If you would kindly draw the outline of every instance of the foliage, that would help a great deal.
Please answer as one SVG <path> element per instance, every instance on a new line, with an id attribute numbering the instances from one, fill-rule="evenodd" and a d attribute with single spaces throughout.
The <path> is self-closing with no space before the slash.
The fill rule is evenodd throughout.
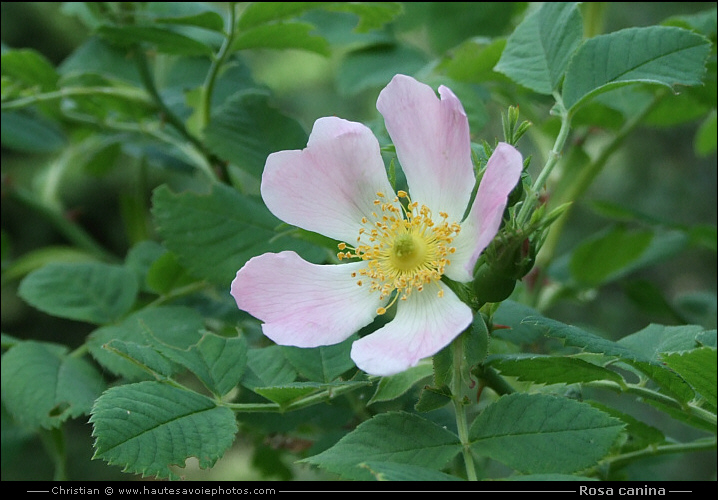
<path id="1" fill-rule="evenodd" d="M 82 22 L 83 38 L 58 65 L 33 48 L 2 46 L 3 219 L 2 224 L 3 335 L 2 340 L 3 480 L 22 447 L 40 436 L 58 479 L 74 478 L 67 457 L 72 434 L 88 432 L 76 423 L 91 422 L 93 458 L 135 477 L 179 478 L 194 473 L 184 466 L 190 456 L 209 469 L 226 455 L 252 453 L 254 478 L 311 476 L 360 480 L 573 479 L 661 479 L 647 458 L 663 457 L 674 465 L 716 448 L 716 298 L 714 277 L 676 298 L 656 269 L 667 269 L 679 279 L 681 258 L 696 259 L 715 277 L 715 188 L 702 179 L 715 179 L 716 123 L 716 12 L 713 4 L 645 26 L 602 31 L 614 4 L 518 3 L 266 2 L 248 3 L 65 3 L 62 14 Z M 462 100 L 472 128 L 476 166 L 479 174 L 497 139 L 518 145 L 528 164 L 505 216 L 503 231 L 481 258 L 473 287 L 463 291 L 475 310 L 474 324 L 443 352 L 407 371 L 384 379 L 360 373 L 348 357 L 352 339 L 337 345 L 307 349 L 270 345 L 256 319 L 236 309 L 228 287 L 237 270 L 254 255 L 292 249 L 315 264 L 335 261 L 336 242 L 282 224 L 262 203 L 258 186 L 268 153 L 306 147 L 308 126 L 319 116 L 331 114 L 369 123 L 383 142 L 391 180 L 396 179 L 393 153 L 373 105 L 378 91 L 397 73 L 411 74 L 425 83 L 450 86 Z M 647 129 L 676 134 L 681 179 L 691 177 L 709 193 L 707 215 L 698 209 L 700 194 L 687 194 L 688 217 L 675 219 L 648 211 L 642 200 L 664 200 L 667 179 L 632 196 L 595 196 L 601 183 L 623 183 L 625 169 L 643 177 L 661 160 L 654 135 L 641 157 L 634 144 Z M 619 296 L 625 327 L 588 307 Z"/>

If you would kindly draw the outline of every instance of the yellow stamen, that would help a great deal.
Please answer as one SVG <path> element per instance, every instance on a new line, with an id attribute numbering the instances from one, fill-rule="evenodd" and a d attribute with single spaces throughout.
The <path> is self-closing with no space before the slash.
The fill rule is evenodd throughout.
<path id="1" fill-rule="evenodd" d="M 437 297 L 444 297 L 444 292 L 438 283 L 450 262 L 448 256 L 457 250 L 451 245 L 461 226 L 455 222 L 449 223 L 447 212 L 439 212 L 440 219 L 433 220 L 431 209 L 411 200 L 405 191 L 398 191 L 392 203 L 384 201 L 386 197 L 382 191 L 375 194 L 381 199 L 374 200 L 374 204 L 380 208 L 381 213 L 371 212 L 371 218 L 362 217 L 356 247 L 351 247 L 344 243 L 339 244 L 339 250 L 350 249 L 339 258 L 358 258 L 368 263 L 365 268 L 351 273 L 352 277 L 360 276 L 367 279 L 357 281 L 358 286 L 364 286 L 365 280 L 370 290 L 379 292 L 380 300 L 392 296 L 391 300 L 386 306 L 377 308 L 377 314 L 384 314 L 398 299 L 405 300 L 413 292 L 422 292 L 428 284 L 438 288 Z M 407 200 L 406 207 L 399 202 L 399 198 Z"/>

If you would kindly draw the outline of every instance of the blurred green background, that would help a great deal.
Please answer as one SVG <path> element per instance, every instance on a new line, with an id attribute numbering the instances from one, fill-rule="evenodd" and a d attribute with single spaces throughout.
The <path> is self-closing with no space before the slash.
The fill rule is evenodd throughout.
<path id="1" fill-rule="evenodd" d="M 592 200 L 614 202 L 669 225 L 716 225 L 716 152 L 702 158 L 695 154 L 693 141 L 699 122 L 670 127 L 640 127 L 612 159 L 573 211 L 558 247 L 561 254 L 610 223 L 593 208 Z M 316 118 L 330 114 L 357 121 L 377 120 L 376 95 L 396 69 L 387 65 L 384 81 L 366 82 L 345 63 L 340 52 L 328 57 L 297 51 L 257 51 L 248 53 L 247 61 L 255 79 L 272 89 L 275 104 L 309 129 Z M 511 33 L 483 29 L 485 16 L 504 16 L 513 27 L 520 19 L 514 4 L 459 2 L 404 3 L 404 12 L 391 28 L 403 43 L 402 72 L 416 72 L 467 38 L 505 36 Z M 61 12 L 62 3 L 40 2 L 2 2 L 1 29 L 3 47 L 36 49 L 58 65 L 90 35 L 83 24 Z M 631 274 L 631 281 L 647 280 L 655 284 L 671 303 L 682 302 L 686 311 L 695 311 L 695 322 L 715 329 L 716 253 L 694 247 L 661 264 Z M 574 299 L 562 301 L 544 313 L 562 322 L 600 327 L 601 334 L 618 339 L 653 322 L 671 324 L 671 317 L 663 312 L 641 310 L 626 294 L 627 281 L 620 281 Z M 122 230 L 120 191 L 133 183 L 134 171 L 117 169 L 110 175 L 95 179 L 81 177 L 63 194 L 66 205 L 78 208 L 75 214 L 98 240 L 119 256 L 124 256 L 130 244 Z M 61 340 L 69 346 L 79 345 L 91 329 L 89 325 L 51 317 L 29 307 L 16 297 L 17 281 L 2 281 L 2 331 L 24 339 Z M 703 11 L 716 4 L 711 2 L 612 2 L 595 6 L 603 10 L 603 27 L 588 27 L 596 32 L 610 32 L 627 27 L 652 25 L 674 15 Z M 44 480 L 52 478 L 52 463 L 35 436 L 3 424 L 2 479 Z M 64 242 L 49 223 L 2 196 L 2 230 L 12 236 L 12 255 L 17 257 L 30 250 Z M 68 475 L 74 479 L 131 479 L 117 468 L 90 459 L 93 447 L 89 424 L 78 419 L 67 426 L 69 452 Z M 640 480 L 661 479 L 678 480 L 715 477 L 715 453 L 701 453 L 675 460 L 673 456 L 637 464 L 631 476 Z M 256 479 L 248 452 L 255 445 L 239 437 L 232 451 L 211 471 L 183 471 L 188 479 Z M 30 183 L 48 157 L 24 154 L 2 148 L 2 183 Z M 491 119 L 483 130 L 473 132 L 479 137 L 490 141 L 501 134 L 499 114 L 504 108 L 498 105 L 487 109 Z M 308 470 L 287 464 L 274 464 L 278 473 L 268 479 L 285 479 L 291 467 L 299 479 L 321 477 Z M 676 438 L 688 439 L 692 431 L 671 422 L 657 422 L 674 430 Z M 6 462 L 6 447 L 24 450 L 22 461 Z M 525 156 L 534 152 L 536 147 L 527 140 L 519 144 Z M 150 188 L 167 179 L 150 179 Z M 54 439 L 50 432 L 44 439 Z"/>

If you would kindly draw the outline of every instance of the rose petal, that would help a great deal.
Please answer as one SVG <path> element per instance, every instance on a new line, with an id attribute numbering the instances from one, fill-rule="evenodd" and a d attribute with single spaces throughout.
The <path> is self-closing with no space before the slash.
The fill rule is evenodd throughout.
<path id="1" fill-rule="evenodd" d="M 238 272 L 231 286 L 231 292 L 239 308 L 265 322 L 262 327 L 265 335 L 278 344 L 302 347 L 313 347 L 339 343 L 373 321 L 377 309 L 386 300 L 380 301 L 377 293 L 369 291 L 368 286 L 358 286 L 351 274 L 364 266 L 364 262 L 335 265 L 316 265 L 305 261 L 294 252 L 287 251 L 276 254 L 268 253 L 251 259 Z"/>
<path id="2" fill-rule="evenodd" d="M 519 180 L 523 167 L 523 160 L 520 153 L 512 146 L 506 143 L 499 143 L 489 160 L 470 212 L 465 221 L 461 225 L 461 231 L 454 241 L 456 251 L 452 256 L 452 264 L 446 270 L 445 274 L 450 278 L 456 281 L 464 282 L 472 280 L 474 266 L 480 254 L 488 245 L 498 232 L 509 195 Z"/>
<path id="3" fill-rule="evenodd" d="M 417 364 L 419 360 L 434 354 L 447 345 L 472 322 L 472 313 L 469 307 L 458 299 L 443 283 L 438 283 L 444 292 L 444 297 L 438 297 L 432 288 L 428 288 L 421 292 L 414 292 L 404 301 L 399 301 L 397 313 L 394 319 L 382 328 L 354 342 L 350 355 L 358 367 L 369 374 L 386 376 L 401 372 Z"/>
<path id="4" fill-rule="evenodd" d="M 396 148 L 397 156 L 406 177 L 412 201 L 427 205 L 435 214 L 441 211 L 448 213 L 450 222 L 460 222 L 468 205 L 475 181 L 471 153 L 468 119 L 458 98 L 447 87 L 439 87 L 440 101 L 432 88 L 405 75 L 396 75 L 379 96 L 376 106 L 385 119 L 386 128 Z"/>
<path id="5" fill-rule="evenodd" d="M 285 222 L 342 241 L 354 241 L 358 235 L 361 218 L 368 215 L 375 209 L 373 204 L 378 192 L 383 192 L 391 199 L 395 195 L 388 180 L 377 140 L 366 126 L 334 117 L 317 119 L 310 135 L 307 148 L 303 150 L 282 151 L 268 155 L 262 179 L 261 190 L 262 198 L 272 213 Z"/>

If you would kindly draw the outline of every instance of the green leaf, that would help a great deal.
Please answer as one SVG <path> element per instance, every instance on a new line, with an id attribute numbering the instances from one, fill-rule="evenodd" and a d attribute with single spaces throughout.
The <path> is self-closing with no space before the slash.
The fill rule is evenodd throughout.
<path id="1" fill-rule="evenodd" d="M 716 151 L 717 137 L 718 131 L 716 110 L 713 110 L 704 120 L 697 131 L 694 141 L 694 149 L 697 155 L 704 157 Z"/>
<path id="2" fill-rule="evenodd" d="M 194 56 L 210 56 L 214 53 L 211 47 L 197 40 L 170 30 L 153 26 L 125 26 L 119 27 L 106 25 L 99 28 L 96 32 L 103 38 L 120 47 L 129 48 L 138 43 L 146 43 L 155 48 L 158 52 L 177 55 Z"/>
<path id="3" fill-rule="evenodd" d="M 186 458 L 197 457 L 201 468 L 212 467 L 231 445 L 237 430 L 234 414 L 229 408 L 216 406 L 213 401 L 199 394 L 157 382 L 141 382 L 112 388 L 104 393 L 95 403 L 90 421 L 93 425 L 93 434 L 96 438 L 94 458 L 100 458 L 111 464 L 122 466 L 124 471 L 150 476 L 178 478 L 170 469 L 171 465 L 184 466 Z"/>
<path id="4" fill-rule="evenodd" d="M 2 277 L 3 282 L 9 281 L 21 278 L 29 273 L 53 262 L 76 263 L 81 262 L 96 261 L 97 257 L 85 251 L 75 247 L 65 246 L 44 246 L 44 247 L 33 250 L 23 254 L 16 259 L 7 267 L 3 268 Z"/>
<path id="5" fill-rule="evenodd" d="M 402 10 L 401 4 L 397 2 L 254 2 L 247 6 L 240 17 L 238 24 L 240 28 L 246 29 L 270 22 L 283 20 L 298 16 L 314 9 L 321 8 L 328 10 L 340 12 L 350 12 L 360 17 L 356 31 L 363 32 L 379 28 L 396 17 Z"/>
<path id="6" fill-rule="evenodd" d="M 575 326 L 565 324 L 555 320 L 541 316 L 528 316 L 523 321 L 524 324 L 533 328 L 547 336 L 563 340 L 565 345 L 570 346 L 577 347 L 588 352 L 602 354 L 608 356 L 614 356 L 628 360 L 651 361 L 650 357 L 634 350 L 629 346 L 625 346 L 619 343 L 606 339 Z"/>
<path id="7" fill-rule="evenodd" d="M 330 3 L 324 3 L 326 9 L 338 12 L 348 12 L 359 16 L 359 22 L 355 29 L 356 32 L 365 33 L 371 30 L 382 28 L 387 23 L 395 19 L 403 10 L 401 2 L 334 2 Z"/>
<path id="8" fill-rule="evenodd" d="M 296 250 L 306 258 L 319 256 L 317 248 L 310 244 L 296 239 L 286 232 L 281 235 L 275 231 L 281 223 L 268 210 L 265 206 L 254 199 L 242 195 L 230 187 L 216 183 L 209 194 L 187 192 L 179 194 L 172 193 L 166 186 L 161 186 L 154 191 L 152 212 L 159 232 L 164 239 L 166 245 L 178 258 L 181 264 L 195 276 L 228 288 L 231 282 L 244 263 L 252 257 L 267 252 L 276 252 L 289 249 Z"/>
<path id="9" fill-rule="evenodd" d="M 704 37 L 680 28 L 661 26 L 630 28 L 589 39 L 578 49 L 567 68 L 563 91 L 564 104 L 568 110 L 574 109 L 593 96 L 619 86 L 635 83 L 649 83 L 667 86 L 674 90 L 677 85 L 700 85 L 705 71 L 705 63 L 710 52 L 710 42 Z"/>
<path id="10" fill-rule="evenodd" d="M 347 95 L 354 95 L 362 91 L 373 88 L 379 88 L 385 86 L 396 73 L 414 74 L 427 64 L 427 60 L 425 54 L 413 48 L 402 45 L 387 45 L 383 44 L 359 49 L 346 54 L 341 61 L 341 66 L 338 71 L 337 84 L 341 93 Z"/>
<path id="11" fill-rule="evenodd" d="M 560 84 L 571 56 L 579 45 L 582 37 L 582 22 L 580 13 L 575 2 L 547 2 L 538 10 L 526 17 L 508 39 L 504 50 L 495 70 L 504 74 L 523 86 L 542 94 L 551 94 Z"/>
<path id="12" fill-rule="evenodd" d="M 284 115 L 269 105 L 267 93 L 253 90 L 239 92 L 231 96 L 213 113 L 211 121 L 204 131 L 204 135 L 207 147 L 219 156 L 258 178 L 261 176 L 267 156 L 275 151 L 301 149 L 307 146 L 307 134 L 297 121 Z"/>
<path id="13" fill-rule="evenodd" d="M 491 359 L 489 364 L 501 371 L 503 375 L 513 376 L 523 381 L 529 381 L 541 384 L 567 384 L 582 383 L 599 380 L 610 380 L 621 384 L 624 380 L 618 373 L 577 358 L 556 356 L 533 356 L 531 357 L 504 357 Z"/>
<path id="14" fill-rule="evenodd" d="M 351 346 L 357 337 L 353 336 L 338 344 L 313 348 L 303 348 L 287 346 L 282 346 L 283 353 L 287 360 L 297 371 L 301 375 L 311 381 L 320 382 L 330 382 L 356 365 L 350 357 Z"/>
<path id="15" fill-rule="evenodd" d="M 315 465 L 348 479 L 363 480 L 373 479 L 371 473 L 360 465 L 369 462 L 392 462 L 439 470 L 460 451 L 461 445 L 456 435 L 435 423 L 416 415 L 399 412 L 390 412 L 377 415 L 361 424 L 353 431 L 342 438 L 337 444 L 325 451 L 301 461 Z"/>
<path id="16" fill-rule="evenodd" d="M 662 354 L 661 357 L 668 366 L 674 370 L 696 390 L 700 394 L 704 397 L 706 402 L 715 411 L 718 404 L 716 386 L 717 386 L 716 349 L 709 347 L 702 347 L 690 351 Z"/>
<path id="17" fill-rule="evenodd" d="M 415 405 L 415 410 L 419 412 L 429 412 L 443 407 L 452 402 L 452 394 L 450 388 L 447 386 L 435 387 L 427 385 L 423 388 Z"/>
<path id="18" fill-rule="evenodd" d="M 641 360 L 661 363 L 660 353 L 687 351 L 700 346 L 698 339 L 705 330 L 702 326 L 694 325 L 668 326 L 656 324 L 652 324 L 617 341 L 619 345 L 629 348 L 633 351 L 640 354 Z"/>
<path id="19" fill-rule="evenodd" d="M 55 428 L 60 426 L 65 420 L 89 413 L 93 403 L 105 388 L 104 380 L 98 371 L 84 359 L 67 356 L 67 348 L 54 344 L 26 341 L 15 345 L 2 356 L 1 375 L 2 398 L 3 404 L 18 422 L 29 427 Z"/>
<path id="20" fill-rule="evenodd" d="M 120 340 L 113 340 L 103 346 L 107 350 L 135 364 L 141 369 L 159 378 L 169 378 L 176 370 L 176 366 L 165 357 L 158 352 L 154 347 L 138 344 L 134 342 L 128 342 Z"/>
<path id="21" fill-rule="evenodd" d="M 451 475 L 429 468 L 392 462 L 385 462 L 371 461 L 360 464 L 360 467 L 367 469 L 374 477 L 378 481 L 463 481 L 463 479 L 456 476 Z"/>
<path id="22" fill-rule="evenodd" d="M 244 30 L 263 24 L 286 19 L 298 16 L 310 10 L 321 7 L 328 4 L 324 2 L 252 2 L 243 10 L 238 22 L 238 27 Z"/>
<path id="23" fill-rule="evenodd" d="M 125 267 L 100 263 L 51 263 L 31 273 L 20 283 L 19 295 L 30 304 L 42 311 L 59 317 L 99 324 L 109 323 L 116 320 L 129 311 L 134 303 L 138 290 L 138 284 L 135 275 Z"/>
<path id="24" fill-rule="evenodd" d="M 222 337 L 208 332 L 204 334 L 199 342 L 187 350 L 175 348 L 165 344 L 158 347 L 159 352 L 168 358 L 185 367 L 195 374 L 212 393 L 219 397 L 225 395 L 238 384 L 245 371 L 247 359 L 247 343 L 243 337 Z"/>
<path id="25" fill-rule="evenodd" d="M 642 450 L 649 446 L 653 446 L 665 443 L 666 441 L 665 435 L 658 429 L 628 414 L 619 411 L 609 406 L 593 401 L 588 401 L 592 406 L 622 421 L 626 424 L 626 429 L 627 439 L 621 446 L 621 451 L 625 453 L 627 451 Z"/>
<path id="26" fill-rule="evenodd" d="M 224 28 L 224 21 L 218 13 L 210 11 L 207 11 L 196 14 L 178 17 L 168 17 L 156 18 L 154 22 L 168 24 L 174 24 L 188 26 L 193 26 L 203 28 L 214 31 L 222 32 Z"/>
<path id="27" fill-rule="evenodd" d="M 113 341 L 121 341 L 141 346 L 154 347 L 159 342 L 181 349 L 187 349 L 198 342 L 201 337 L 199 332 L 204 326 L 204 321 L 201 315 L 193 309 L 176 306 L 160 306 L 137 311 L 118 324 L 105 326 L 94 331 L 87 341 L 88 350 L 97 361 L 112 372 L 134 381 L 146 377 L 146 373 L 134 364 L 103 347 Z M 116 349 L 141 363 L 147 361 L 149 368 L 165 375 L 164 364 L 152 354 L 144 353 L 140 354 L 140 350 L 134 347 L 124 347 L 119 344 L 113 344 Z M 146 360 L 134 358 L 136 356 L 147 356 Z M 175 367 L 171 373 L 177 372 Z M 154 359 L 158 364 L 151 363 Z"/>
<path id="28" fill-rule="evenodd" d="M 23 111 L 3 111 L 0 117 L 0 139 L 4 147 L 19 151 L 31 153 L 49 153 L 54 152 L 62 148 L 67 144 L 67 140 L 62 130 L 53 122 L 39 115 Z"/>
<path id="29" fill-rule="evenodd" d="M 52 63 L 46 59 L 43 55 L 32 49 L 22 49 L 20 50 L 11 50 L 2 53 L 0 61 L 1 72 L 3 76 L 8 77 L 17 82 L 21 82 L 24 87 L 29 88 L 35 87 L 41 91 L 50 91 L 56 88 L 58 79 L 58 75 Z"/>
<path id="30" fill-rule="evenodd" d="M 575 280 L 585 286 L 597 286 L 615 280 L 641 268 L 649 266 L 673 256 L 685 248 L 688 241 L 687 235 L 682 231 L 640 230 L 629 230 L 620 225 L 612 228 L 582 243 L 570 257 L 569 268 Z"/>
<path id="31" fill-rule="evenodd" d="M 508 81 L 504 75 L 493 71 L 500 58 L 506 45 L 506 39 L 496 39 L 492 40 L 480 38 L 468 40 L 453 50 L 451 56 L 442 61 L 440 68 L 445 71 L 447 76 L 453 80 L 470 83 L 482 83 L 488 81 Z"/>
<path id="32" fill-rule="evenodd" d="M 249 49 L 289 49 L 304 50 L 317 53 L 326 56 L 330 55 L 330 46 L 326 39 L 311 33 L 315 28 L 312 24 L 300 22 L 281 22 L 272 24 L 263 24 L 242 32 L 236 37 L 229 50 L 233 51 Z"/>
<path id="33" fill-rule="evenodd" d="M 571 473 L 593 465 L 606 455 L 623 428 L 624 424 L 587 404 L 564 398 L 546 395 L 515 393 L 501 398 L 486 408 L 475 420 L 469 432 L 472 450 L 480 455 L 487 456 L 523 473 Z"/>
<path id="34" fill-rule="evenodd" d="M 404 371 L 398 374 L 382 378 L 379 382 L 376 390 L 374 394 L 367 404 L 392 400 L 397 398 L 404 394 L 421 381 L 433 375 L 433 367 L 429 364 L 420 364 Z"/>
<path id="35" fill-rule="evenodd" d="M 268 347 L 260 349 L 251 349 L 248 351 L 247 364 L 247 369 L 242 380 L 242 385 L 251 389 L 258 387 L 270 387 L 290 384 L 296 380 L 297 374 L 293 368 L 287 361 L 280 346 L 273 345 Z"/>
<path id="36" fill-rule="evenodd" d="M 265 387 L 257 387 L 253 388 L 254 392 L 278 404 L 284 408 L 308 396 L 326 391 L 331 393 L 332 389 L 344 388 L 349 386 L 358 387 L 371 385 L 371 382 L 365 381 L 339 381 L 328 383 L 306 382 L 298 382 L 275 386 Z"/>

